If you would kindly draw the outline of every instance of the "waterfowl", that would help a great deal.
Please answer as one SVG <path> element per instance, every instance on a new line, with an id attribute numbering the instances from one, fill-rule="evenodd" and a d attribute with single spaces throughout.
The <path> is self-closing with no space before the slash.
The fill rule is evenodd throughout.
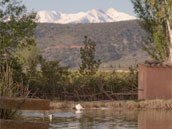
<path id="1" fill-rule="evenodd" d="M 80 104 L 76 104 L 78 105 L 75 105 L 74 109 L 77 109 L 75 110 L 80 111 L 84 109 Z"/>
<path id="2" fill-rule="evenodd" d="M 52 121 L 53 115 L 52 114 L 48 114 L 48 117 L 50 121 Z"/>

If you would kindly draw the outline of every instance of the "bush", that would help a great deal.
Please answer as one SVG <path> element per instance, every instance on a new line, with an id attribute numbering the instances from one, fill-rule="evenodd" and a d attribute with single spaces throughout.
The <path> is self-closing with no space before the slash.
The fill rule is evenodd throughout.
<path id="1" fill-rule="evenodd" d="M 53 83 L 52 79 L 53 77 L 49 80 L 44 78 L 40 80 L 41 86 L 43 86 L 39 92 L 38 90 L 38 94 L 44 96 L 39 96 L 39 97 L 55 99 L 62 100 L 81 101 L 85 101 L 106 100 L 120 100 L 133 99 L 137 99 L 137 94 L 136 96 L 137 90 L 137 79 L 138 77 L 136 69 L 130 68 L 130 72 L 128 73 L 120 73 L 116 72 L 108 73 L 98 72 L 96 75 L 92 76 L 80 76 L 79 72 L 63 72 L 57 76 L 54 76 L 55 85 L 51 84 Z M 56 71 L 54 70 L 52 69 L 52 71 Z M 45 94 L 40 94 L 43 93 Z"/>

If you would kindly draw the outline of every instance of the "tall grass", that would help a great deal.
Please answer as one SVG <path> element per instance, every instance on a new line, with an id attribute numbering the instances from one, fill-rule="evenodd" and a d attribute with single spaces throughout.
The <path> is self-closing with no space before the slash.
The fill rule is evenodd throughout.
<path id="1" fill-rule="evenodd" d="M 6 56 L 3 60 L 3 58 L 1 58 L 0 65 L 0 96 L 13 97 L 26 97 L 28 96 L 30 92 L 29 91 L 29 87 L 27 86 L 23 86 L 22 82 L 18 83 L 20 82 L 15 82 L 13 78 L 13 72 L 12 63 L 13 63 L 11 59 L 8 59 L 10 58 Z M 10 119 L 14 118 L 17 112 L 17 110 L 7 109 L 0 109 L 0 118 L 3 119 Z"/>

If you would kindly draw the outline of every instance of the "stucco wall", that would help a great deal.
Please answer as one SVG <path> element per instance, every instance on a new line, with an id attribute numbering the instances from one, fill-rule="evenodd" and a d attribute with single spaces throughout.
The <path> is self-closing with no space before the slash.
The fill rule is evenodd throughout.
<path id="1" fill-rule="evenodd" d="M 172 66 L 164 65 L 151 65 L 139 64 L 139 71 L 138 88 L 138 98 L 141 99 L 171 99 L 172 97 Z"/>

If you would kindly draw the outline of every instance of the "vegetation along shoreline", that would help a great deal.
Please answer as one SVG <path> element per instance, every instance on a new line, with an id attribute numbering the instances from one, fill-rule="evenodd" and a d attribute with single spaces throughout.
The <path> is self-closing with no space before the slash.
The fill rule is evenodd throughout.
<path id="1" fill-rule="evenodd" d="M 50 104 L 51 109 L 56 110 L 60 109 L 58 110 L 72 109 L 75 105 L 79 103 L 83 106 L 85 110 L 98 109 L 103 109 L 126 110 L 166 110 L 171 111 L 172 109 L 172 102 L 171 98 L 170 100 L 158 99 L 154 99 L 156 100 L 131 100 L 113 101 L 108 100 L 106 101 L 77 101 L 79 102 L 73 101 L 51 101 Z"/>

